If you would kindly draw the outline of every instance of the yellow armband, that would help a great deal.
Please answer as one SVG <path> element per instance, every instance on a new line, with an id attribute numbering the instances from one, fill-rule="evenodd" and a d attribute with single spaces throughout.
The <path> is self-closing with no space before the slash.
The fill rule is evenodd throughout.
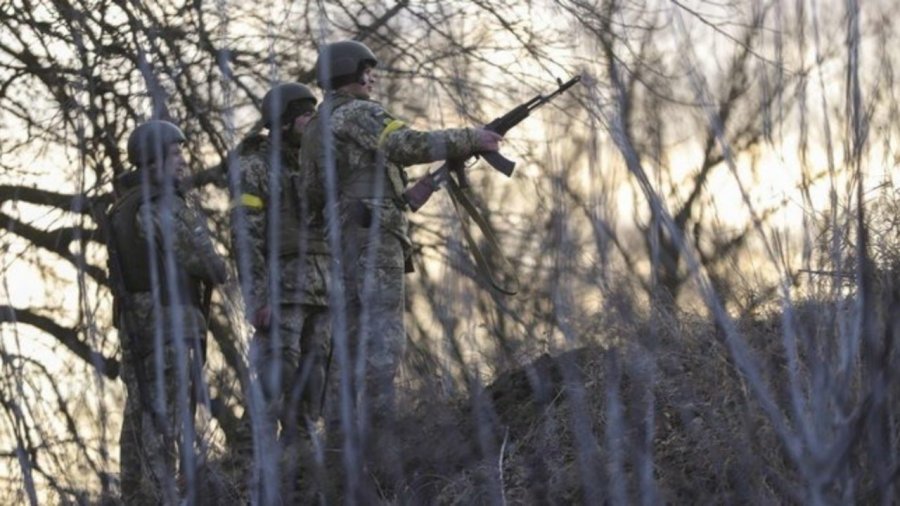
<path id="1" fill-rule="evenodd" d="M 264 201 L 260 197 L 247 193 L 243 193 L 239 198 L 234 200 L 231 207 L 234 208 L 242 206 L 255 210 L 259 210 L 264 208 Z"/>
<path id="2" fill-rule="evenodd" d="M 406 124 L 402 121 L 393 119 L 391 120 L 386 120 L 384 129 L 382 131 L 379 136 L 378 145 L 381 146 L 390 134 L 406 126 Z"/>

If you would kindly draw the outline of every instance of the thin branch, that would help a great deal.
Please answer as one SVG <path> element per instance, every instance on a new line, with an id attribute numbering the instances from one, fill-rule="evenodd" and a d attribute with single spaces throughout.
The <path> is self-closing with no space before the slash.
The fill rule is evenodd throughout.
<path id="1" fill-rule="evenodd" d="M 25 324 L 40 330 L 53 337 L 80 358 L 95 367 L 99 373 L 110 379 L 116 379 L 119 374 L 119 363 L 116 359 L 106 357 L 94 350 L 87 344 L 79 339 L 79 331 L 74 328 L 63 327 L 50 318 L 35 313 L 30 310 L 14 308 L 10 306 L 0 305 L 0 323 Z"/>

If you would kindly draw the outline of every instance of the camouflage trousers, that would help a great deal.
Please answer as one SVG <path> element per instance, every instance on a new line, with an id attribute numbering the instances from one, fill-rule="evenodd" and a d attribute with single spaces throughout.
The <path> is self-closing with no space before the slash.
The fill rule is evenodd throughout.
<path id="1" fill-rule="evenodd" d="M 346 334 L 334 336 L 335 357 L 344 357 L 335 361 L 335 370 L 329 377 L 335 386 L 329 389 L 331 403 L 327 403 L 329 427 L 341 427 L 334 419 L 348 413 L 352 418 L 352 425 L 362 430 L 342 436 L 356 439 L 367 470 L 381 475 L 384 480 L 394 481 L 399 472 L 398 445 L 394 442 L 393 425 L 395 413 L 394 377 L 405 349 L 406 338 L 404 322 L 405 305 L 404 266 L 407 249 L 402 227 L 396 223 L 402 216 L 391 201 L 366 202 L 373 217 L 359 222 L 344 218 L 342 230 L 343 248 L 341 261 L 346 300 Z"/>
<path id="2" fill-rule="evenodd" d="M 330 325 L 328 308 L 323 306 L 296 304 L 281 304 L 272 328 L 266 332 L 258 331 L 252 339 L 250 357 L 258 389 L 250 392 L 251 398 L 248 409 L 249 419 L 245 416 L 241 430 L 239 457 L 248 464 L 253 463 L 254 467 L 248 470 L 253 495 L 262 503 L 295 504 L 301 457 L 308 446 L 309 427 L 317 422 L 321 415 L 330 340 Z"/>
<path id="3" fill-rule="evenodd" d="M 189 307 L 183 316 L 186 331 L 177 334 L 185 346 L 175 346 L 171 332 L 163 336 L 164 345 L 159 358 L 154 351 L 152 325 L 137 326 L 141 331 L 131 334 L 121 332 L 123 353 L 122 375 L 127 395 L 120 438 L 120 474 L 123 503 L 131 505 L 177 504 L 181 499 L 186 463 L 191 461 L 186 454 L 195 450 L 183 448 L 186 430 L 193 436 L 193 422 L 196 379 L 201 367 L 199 363 L 199 333 L 203 327 L 201 321 L 196 320 L 193 309 Z"/>

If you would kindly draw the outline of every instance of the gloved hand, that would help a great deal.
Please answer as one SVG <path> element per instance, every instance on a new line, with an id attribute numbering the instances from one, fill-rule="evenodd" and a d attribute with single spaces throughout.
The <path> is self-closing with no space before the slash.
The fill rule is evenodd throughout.
<path id="1" fill-rule="evenodd" d="M 497 151 L 499 148 L 499 144 L 503 137 L 503 136 L 495 132 L 481 128 L 475 128 L 476 143 L 478 148 L 477 151 Z"/>

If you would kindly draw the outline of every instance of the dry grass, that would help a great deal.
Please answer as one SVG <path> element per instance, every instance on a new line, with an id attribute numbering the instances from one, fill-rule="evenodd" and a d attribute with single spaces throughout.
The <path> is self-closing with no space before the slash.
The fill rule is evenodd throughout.
<path id="1" fill-rule="evenodd" d="M 406 467 L 410 485 L 404 497 L 413 503 L 462 504 L 529 504 L 632 503 L 711 504 L 787 504 L 808 502 L 812 488 L 734 365 L 717 328 L 703 320 L 682 317 L 654 333 L 648 325 L 615 337 L 628 344 L 609 351 L 589 346 L 554 357 L 545 355 L 524 368 L 503 373 L 490 386 L 453 406 L 425 397 L 404 421 Z M 780 314 L 770 319 L 737 322 L 740 335 L 746 340 L 780 409 L 789 421 L 791 403 Z M 872 481 L 867 450 L 858 444 L 866 438 L 857 436 L 844 472 L 861 473 L 849 481 L 864 490 Z M 835 334 L 815 310 L 798 313 L 804 338 L 823 339 Z M 861 490 L 847 494 L 846 480 L 837 479 L 821 488 L 826 498 L 868 497 Z M 639 470 L 650 465 L 655 489 L 648 492 Z M 799 374 L 809 384 L 808 359 L 801 355 Z M 888 404 L 897 405 L 895 394 Z"/>

